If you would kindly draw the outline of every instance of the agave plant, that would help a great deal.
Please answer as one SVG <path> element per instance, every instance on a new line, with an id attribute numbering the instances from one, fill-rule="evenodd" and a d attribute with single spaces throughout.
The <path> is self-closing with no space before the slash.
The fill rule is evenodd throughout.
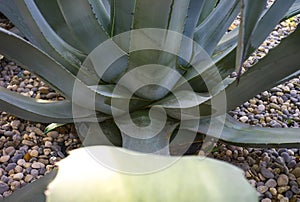
<path id="1" fill-rule="evenodd" d="M 1 88 L 1 109 L 24 119 L 48 123 L 56 122 L 61 123 L 75 122 L 79 133 L 85 146 L 98 144 L 107 145 L 114 144 L 130 149 L 150 153 L 169 154 L 170 151 L 185 151 L 195 138 L 195 134 L 204 134 L 232 144 L 266 147 L 277 145 L 284 146 L 294 146 L 300 143 L 298 129 L 284 129 L 260 128 L 239 123 L 225 114 L 257 94 L 285 80 L 298 71 L 299 43 L 300 39 L 299 28 L 266 56 L 245 73 L 241 75 L 240 70 L 243 63 L 260 45 L 279 22 L 299 13 L 300 6 L 298 0 L 277 0 L 270 8 L 266 8 L 267 0 L 142 0 L 138 1 L 126 0 L 59 0 L 55 1 L 23 0 L 0 1 L 0 9 L 16 26 L 21 31 L 22 37 L 0 28 L 0 53 L 16 62 L 37 75 L 67 99 L 63 101 L 42 101 L 22 96 Z M 241 25 L 230 32 L 226 30 L 240 13 Z M 237 78 L 231 78 L 227 76 L 235 70 L 239 73 Z M 187 145 L 183 150 L 179 145 Z"/>

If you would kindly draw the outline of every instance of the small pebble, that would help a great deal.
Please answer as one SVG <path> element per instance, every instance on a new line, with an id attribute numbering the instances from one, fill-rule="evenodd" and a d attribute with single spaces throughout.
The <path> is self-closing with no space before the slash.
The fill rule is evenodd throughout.
<path id="1" fill-rule="evenodd" d="M 4 155 L 6 156 L 1 156 L 0 159 L 0 163 L 4 163 L 8 161 L 10 158 L 10 156 L 8 155 Z"/>
<path id="2" fill-rule="evenodd" d="M 31 147 L 35 145 L 34 143 L 28 140 L 23 140 L 22 143 L 23 144 Z"/>
<path id="3" fill-rule="evenodd" d="M 52 145 L 53 144 L 49 141 L 46 141 L 45 143 L 45 147 L 50 148 Z"/>
<path id="4" fill-rule="evenodd" d="M 262 202 L 272 202 L 271 199 L 267 198 L 265 198 L 260 201 Z"/>
<path id="5" fill-rule="evenodd" d="M 266 192 L 267 190 L 268 192 L 268 187 L 266 186 L 259 186 L 258 188 L 257 186 L 257 191 L 262 194 Z"/>
<path id="6" fill-rule="evenodd" d="M 277 180 L 278 187 L 279 186 L 284 186 L 288 185 L 289 181 L 289 179 L 287 175 L 283 174 L 279 175 L 279 176 Z"/>
<path id="7" fill-rule="evenodd" d="M 277 189 L 278 193 L 282 194 L 283 193 L 290 189 L 290 186 L 281 186 L 283 187 L 278 187 Z"/>
<path id="8" fill-rule="evenodd" d="M 239 120 L 244 123 L 246 123 L 248 121 L 248 117 L 246 116 L 242 116 L 242 118 L 241 116 Z"/>
<path id="9" fill-rule="evenodd" d="M 9 190 L 9 186 L 7 184 L 0 181 L 0 194 L 2 194 L 7 191 Z"/>
<path id="10" fill-rule="evenodd" d="M 32 176 L 34 175 L 27 174 L 25 177 L 24 181 L 28 183 L 32 181 L 34 177 Z"/>
<path id="11" fill-rule="evenodd" d="M 277 191 L 276 188 L 270 188 L 270 191 L 273 196 L 277 195 Z"/>
<path id="12" fill-rule="evenodd" d="M 23 173 L 16 173 L 18 174 L 14 174 L 13 179 L 15 180 L 19 180 L 23 179 L 24 176 Z"/>
<path id="13" fill-rule="evenodd" d="M 33 150 L 30 152 L 30 156 L 34 157 L 38 157 L 39 154 L 37 150 Z"/>
<path id="14" fill-rule="evenodd" d="M 277 186 L 277 182 L 273 179 L 270 179 L 264 184 L 270 188 L 276 187 Z"/>
<path id="15" fill-rule="evenodd" d="M 295 175 L 296 178 L 299 178 L 300 176 L 300 167 L 296 167 L 291 173 Z"/>
<path id="16" fill-rule="evenodd" d="M 271 171 L 264 167 L 261 167 L 261 171 L 260 169 L 262 175 L 266 178 L 274 178 L 274 175 Z"/>

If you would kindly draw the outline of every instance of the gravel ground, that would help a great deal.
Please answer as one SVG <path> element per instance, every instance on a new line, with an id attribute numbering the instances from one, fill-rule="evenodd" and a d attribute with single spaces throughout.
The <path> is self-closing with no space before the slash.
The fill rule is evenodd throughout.
<path id="1" fill-rule="evenodd" d="M 241 168 L 245 171 L 245 175 L 251 185 L 253 185 L 260 194 L 260 201 L 265 202 L 278 201 L 283 202 L 288 201 L 295 202 L 300 202 L 300 153 L 299 148 L 288 149 L 284 148 L 276 149 L 272 148 L 264 149 L 246 148 L 227 145 L 220 145 L 219 151 L 213 153 L 212 157 L 229 162 Z M 238 120 L 244 123 L 263 127 L 282 128 L 299 128 L 300 120 L 300 77 L 298 76 L 267 91 L 261 93 L 229 113 L 231 115 Z M 277 46 L 283 38 L 285 38 L 289 33 L 293 32 L 300 21 L 299 14 L 296 18 L 290 19 L 284 22 L 280 23 L 262 45 L 251 56 L 243 65 L 243 71 L 245 71 L 266 55 L 269 50 Z M 231 76 L 237 76 L 234 72 Z"/>
<path id="2" fill-rule="evenodd" d="M 51 171 L 56 166 L 55 163 L 67 156 L 70 150 L 80 147 L 81 143 L 77 135 L 73 125 L 66 125 L 58 128 L 54 131 L 49 132 L 46 134 L 43 132 L 46 126 L 45 124 L 35 123 L 17 118 L 4 112 L 0 112 L 0 195 L 0 199 L 11 195 L 14 191 L 39 178 Z M 37 77 L 28 71 L 21 68 L 14 63 L 4 58 L 0 58 L 0 86 L 29 97 L 51 100 L 63 100 L 64 98 L 57 93 Z M 0 19 L 0 26 L 7 28 L 13 28 L 6 19 Z"/>
<path id="3" fill-rule="evenodd" d="M 55 167 L 55 163 L 66 156 L 69 150 L 76 148 L 80 146 L 80 142 L 72 125 L 63 126 L 54 131 L 44 134 L 45 124 L 35 123 L 19 119 L 4 112 L 0 114 L 0 198 L 9 196 L 15 190 L 39 178 L 51 170 Z M 238 147 L 230 145 L 219 144 L 218 148 L 210 156 L 229 162 L 243 169 L 250 184 L 254 186 L 260 194 L 260 198 L 262 202 L 277 201 L 300 201 L 300 152 L 298 148 L 290 149 L 283 148 L 277 149 L 272 148 L 264 149 Z M 299 112 L 300 104 L 300 76 L 295 78 L 260 94 L 256 96 L 234 110 L 230 112 L 233 117 L 244 123 L 266 127 L 293 127 L 298 128 L 300 123 L 300 117 Z M 30 97 L 54 100 L 63 100 L 64 98 L 58 94 L 52 89 L 46 86 L 39 78 L 4 58 L 0 62 L 0 86 L 4 87 Z M 299 16 L 296 18 L 282 23 L 276 27 L 272 33 L 262 45 L 249 59 L 244 65 L 244 71 L 245 71 L 267 54 L 270 49 L 278 45 L 282 39 L 295 29 L 300 20 Z M 0 17 L 0 26 L 11 28 L 11 24 Z M 233 29 L 238 23 L 238 18 L 237 20 L 230 29 Z M 235 76 L 234 72 L 231 76 Z"/>

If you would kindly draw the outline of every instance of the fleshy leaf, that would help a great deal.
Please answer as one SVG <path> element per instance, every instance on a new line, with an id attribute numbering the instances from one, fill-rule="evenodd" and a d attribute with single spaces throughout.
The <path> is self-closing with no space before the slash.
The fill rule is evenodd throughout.
<path id="1" fill-rule="evenodd" d="M 227 115 L 225 122 L 221 119 L 215 118 L 216 124 L 220 125 L 224 124 L 223 130 L 221 134 L 209 134 L 210 136 L 215 137 L 221 140 L 221 141 L 235 145 L 251 147 L 263 147 L 268 148 L 273 147 L 292 148 L 299 147 L 300 143 L 300 128 L 267 128 L 263 127 L 253 126 L 246 124 L 241 123 L 235 119 Z M 209 119 L 201 119 L 199 127 L 197 131 L 200 133 L 206 134 L 209 126 Z"/>
<path id="2" fill-rule="evenodd" d="M 199 157 L 183 157 L 179 159 L 176 157 L 167 157 L 151 155 L 147 155 L 111 147 L 98 146 L 83 148 L 72 151 L 70 156 L 63 160 L 59 164 L 59 171 L 56 178 L 50 184 L 46 193 L 47 201 L 91 201 L 96 199 L 100 201 L 163 201 L 224 201 L 228 202 L 237 201 L 253 202 L 258 200 L 256 192 L 246 180 L 243 175 L 241 170 L 233 166 L 223 162 L 207 158 L 205 159 L 199 159 Z M 133 168 L 132 172 L 141 168 L 145 168 L 145 172 L 150 168 L 156 165 L 168 165 L 176 159 L 176 163 L 172 164 L 166 168 L 162 169 L 146 174 L 134 175 L 126 170 Z M 209 183 L 207 183 L 207 176 L 209 176 Z M 77 163 L 80 158 L 81 164 Z M 119 173 L 120 170 L 126 173 Z M 167 189 L 160 189 L 167 186 Z M 81 175 L 76 174 L 80 171 Z"/>

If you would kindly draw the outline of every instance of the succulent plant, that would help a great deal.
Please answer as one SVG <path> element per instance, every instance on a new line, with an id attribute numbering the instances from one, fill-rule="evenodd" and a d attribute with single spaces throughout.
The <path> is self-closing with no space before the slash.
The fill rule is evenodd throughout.
<path id="1" fill-rule="evenodd" d="M 61 123 L 75 122 L 79 133 L 85 146 L 98 144 L 115 145 L 142 152 L 168 154 L 170 150 L 182 155 L 193 142 L 196 136 L 204 134 L 232 144 L 264 147 L 269 146 L 292 146 L 299 145 L 299 129 L 285 129 L 261 128 L 242 124 L 225 114 L 257 94 L 287 79 L 299 70 L 298 64 L 300 33 L 299 28 L 242 75 L 241 66 L 254 50 L 261 44 L 280 21 L 298 14 L 300 7 L 299 0 L 277 0 L 270 8 L 266 8 L 267 0 L 139 0 L 59 0 L 55 1 L 23 0 L 0 0 L 0 11 L 6 15 L 22 33 L 21 37 L 4 29 L 0 29 L 0 53 L 18 63 L 38 76 L 65 97 L 65 101 L 43 101 L 22 96 L 2 88 L 0 90 L 1 109 L 24 119 L 48 123 L 56 122 Z M 228 33 L 228 28 L 240 13 L 241 25 Z M 227 77 L 235 70 L 239 73 L 237 77 Z"/>

